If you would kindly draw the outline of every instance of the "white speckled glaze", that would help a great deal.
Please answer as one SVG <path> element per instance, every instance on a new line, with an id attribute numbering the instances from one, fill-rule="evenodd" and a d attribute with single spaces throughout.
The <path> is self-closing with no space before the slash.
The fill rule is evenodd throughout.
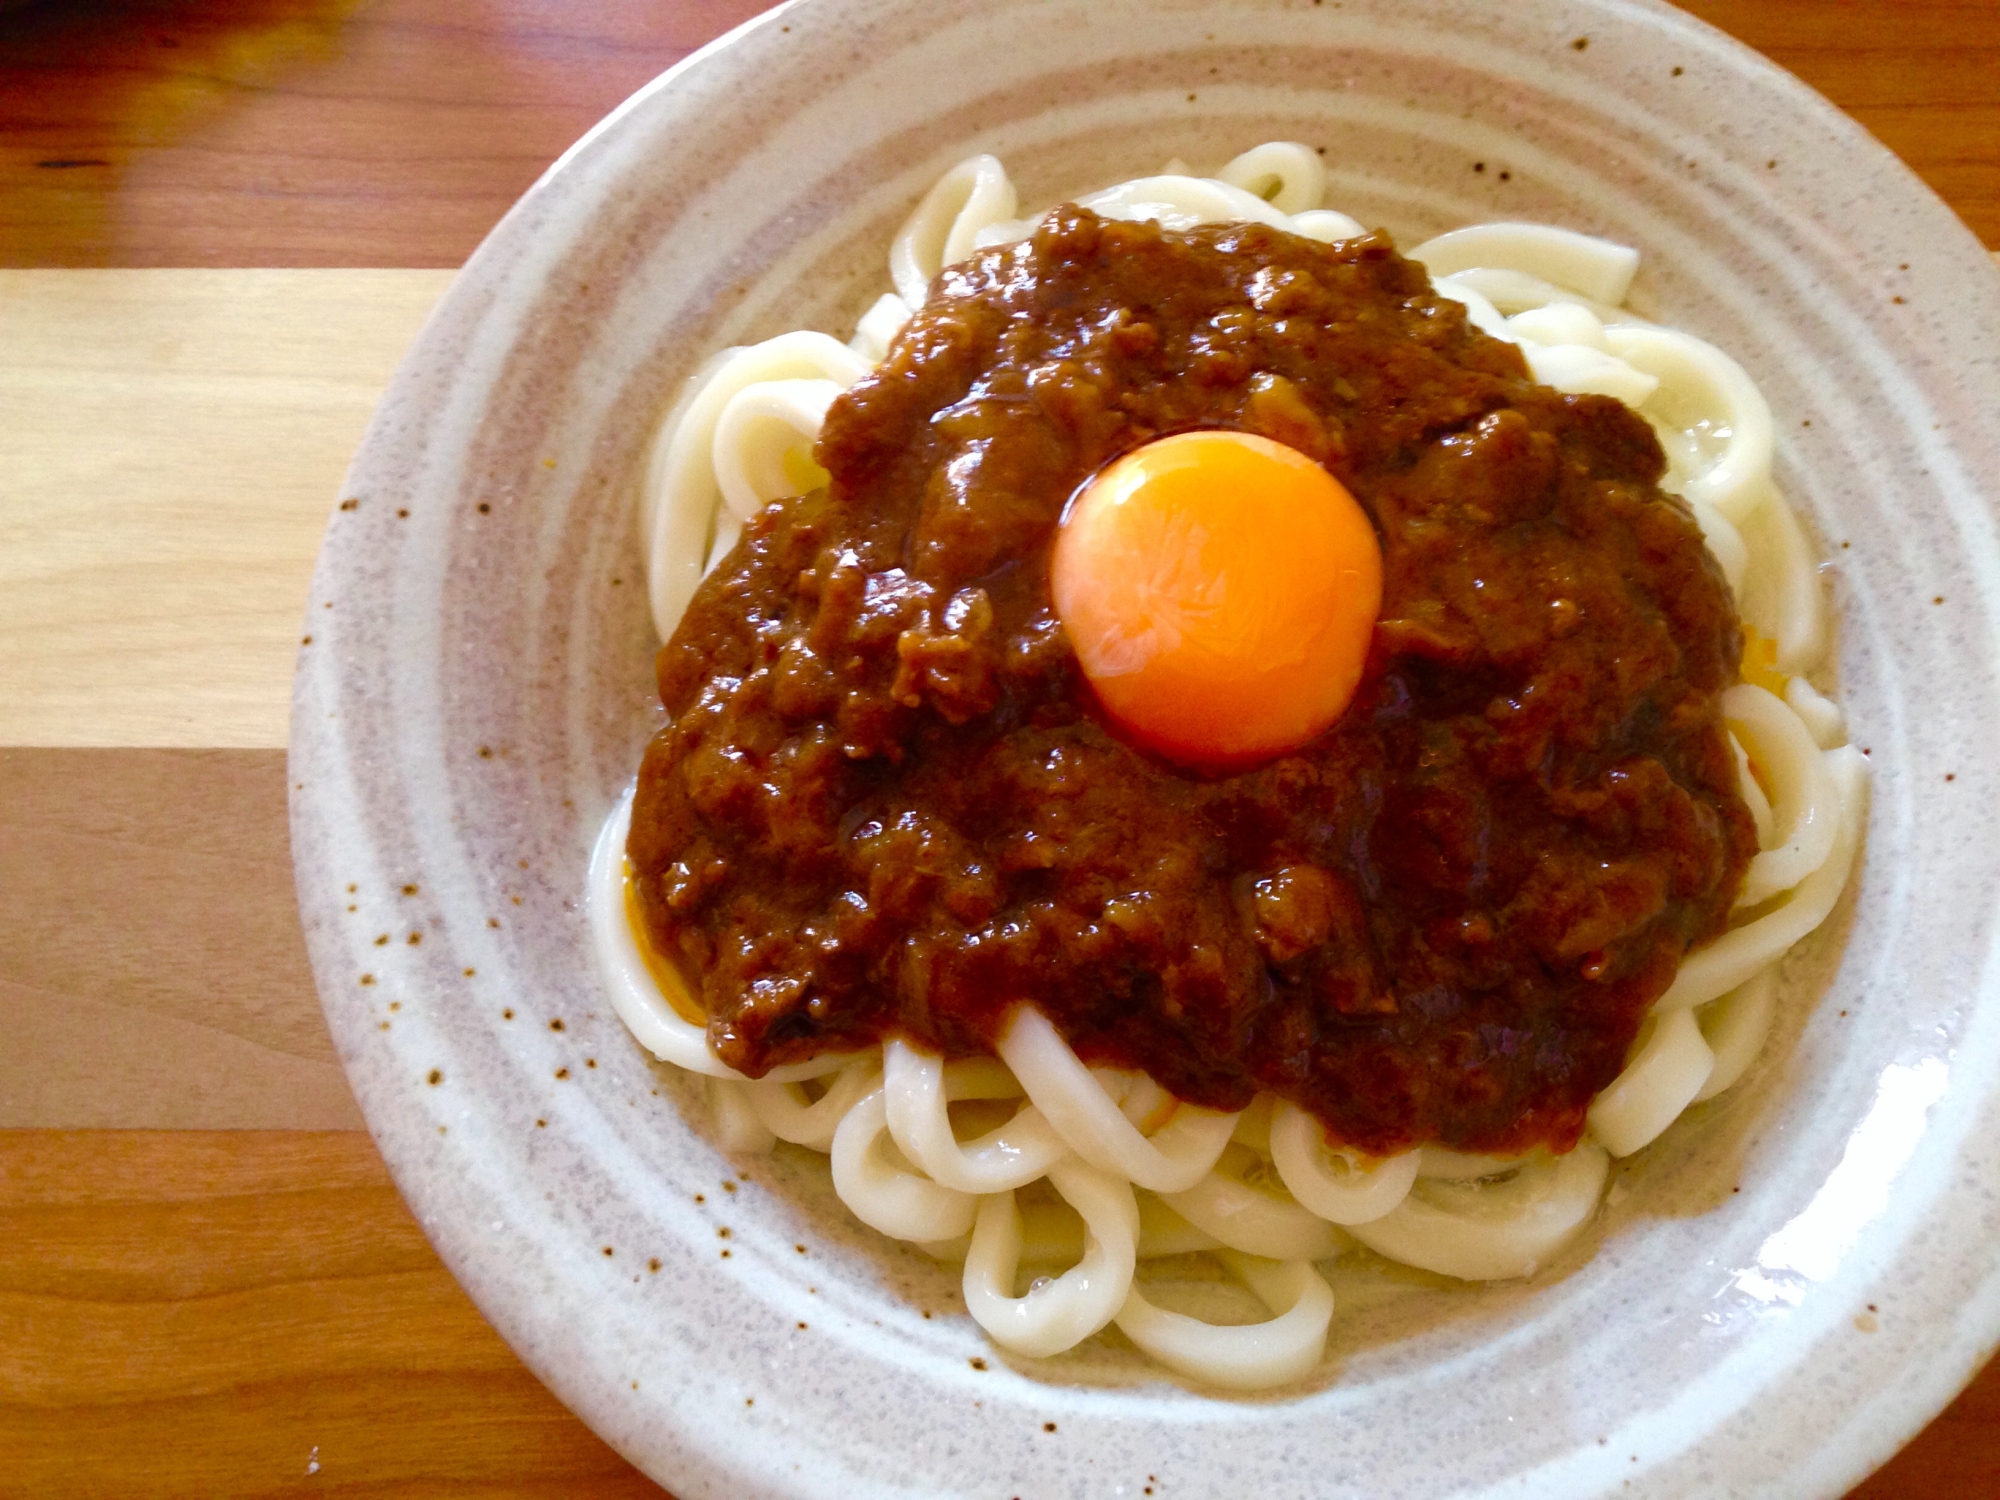
<path id="1" fill-rule="evenodd" d="M 1989 496 L 2000 488 L 2000 279 L 1967 231 L 1888 153 L 1794 80 L 1700 23 L 1645 0 L 1088 1 L 951 6 L 908 0 L 797 0 L 707 49 L 642 92 L 557 164 L 474 256 L 403 365 L 357 458 L 318 565 L 294 698 L 292 825 L 301 904 L 326 1015 L 361 1105 L 406 1196 L 451 1269 L 528 1364 L 605 1438 L 681 1496 L 1160 1496 L 1833 1495 L 1889 1454 L 1976 1370 L 2000 1329 L 1995 915 L 2000 555 Z M 1463 221 L 1525 216 L 1612 235 L 1646 252 L 1636 304 L 1730 349 L 1758 378 L 1780 420 L 1780 479 L 1820 536 L 1841 621 L 1840 680 L 1876 789 L 1860 890 L 1793 966 L 1780 1025 L 1753 1078 L 1626 1165 L 1593 1244 L 1528 1284 L 1470 1288 L 1385 1271 L 1342 1272 L 1330 1356 L 1315 1379 L 1267 1397 L 1223 1399 L 1173 1383 L 1113 1336 L 1044 1366 L 1002 1359 L 964 1315 L 954 1275 L 857 1227 L 805 1156 L 757 1159 L 736 1188 L 694 1089 L 638 1052 L 600 995 L 579 906 L 589 842 L 658 719 L 629 493 L 645 440 L 678 378 L 716 346 L 806 325 L 845 331 L 885 283 L 886 238 L 925 184 L 969 151 L 999 152 L 1032 205 L 1184 157 L 1201 165 L 1280 136 L 1326 146 L 1335 205 L 1412 240 Z"/>

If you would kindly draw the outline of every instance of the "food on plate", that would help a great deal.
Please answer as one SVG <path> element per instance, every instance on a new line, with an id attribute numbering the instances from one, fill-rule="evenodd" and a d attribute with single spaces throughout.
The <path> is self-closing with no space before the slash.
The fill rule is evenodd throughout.
<path id="1" fill-rule="evenodd" d="M 642 507 L 666 727 L 601 837 L 591 876 L 593 927 L 619 1014 L 655 1055 L 708 1076 L 731 1145 L 789 1141 L 830 1152 L 836 1191 L 864 1223 L 963 1264 L 968 1310 L 999 1344 L 1025 1356 L 1058 1353 L 1113 1322 L 1141 1349 L 1192 1378 L 1243 1389 L 1297 1378 L 1321 1358 L 1333 1296 L 1314 1266 L 1354 1245 L 1464 1280 L 1529 1275 L 1577 1236 L 1598 1207 L 1609 1167 L 1746 1071 L 1770 1025 L 1778 959 L 1832 909 L 1858 846 L 1866 779 L 1836 706 L 1807 683 L 1828 631 L 1808 542 L 1770 480 L 1771 420 L 1753 383 L 1719 350 L 1622 310 L 1635 253 L 1564 229 L 1496 224 L 1446 234 L 1404 257 L 1322 203 L 1325 171 L 1307 148 L 1273 142 L 1200 179 L 1174 166 L 1022 221 L 1000 164 L 978 157 L 945 175 L 891 246 L 893 282 L 847 344 L 804 331 L 720 355 L 693 380 L 656 445 Z M 1210 1249 L 1269 1316 L 1237 1327 L 1158 1306 L 1139 1260 Z M 1022 1262 L 1071 1264 L 1021 1292 Z"/>

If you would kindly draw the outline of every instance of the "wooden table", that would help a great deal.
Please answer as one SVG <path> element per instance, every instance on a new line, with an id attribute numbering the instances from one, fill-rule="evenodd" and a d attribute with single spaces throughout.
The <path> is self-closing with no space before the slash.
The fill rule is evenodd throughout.
<path id="1" fill-rule="evenodd" d="M 396 358 L 456 264 L 574 136 L 649 77 L 757 9 L 755 0 L 378 0 L 15 5 L 0 0 L 0 267 L 0 359 L 0 1344 L 0 1496 L 394 1495 L 661 1494 L 566 1413 L 516 1361 L 437 1262 L 388 1181 L 334 1063 L 308 974 L 290 884 L 282 768 L 288 681 L 310 563 L 343 465 Z M 1703 0 L 1695 8 L 1820 87 L 1925 175 L 1991 248 L 2000 245 L 2000 7 L 1987 0 Z M 1855 1494 L 1875 1499 L 2000 1494 L 2000 1365 Z"/>

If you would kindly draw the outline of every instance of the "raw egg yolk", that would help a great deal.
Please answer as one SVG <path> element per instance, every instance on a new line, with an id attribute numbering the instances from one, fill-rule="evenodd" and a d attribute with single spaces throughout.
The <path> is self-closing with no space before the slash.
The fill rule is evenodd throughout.
<path id="1" fill-rule="evenodd" d="M 1055 543 L 1051 582 L 1054 603 L 1082 668 L 1109 718 L 1133 741 L 1179 762 L 1217 771 L 1243 767 L 1299 747 L 1321 734 L 1347 708 L 1362 674 L 1381 598 L 1382 568 L 1378 541 L 1367 515 L 1339 482 L 1304 454 L 1262 437 L 1233 431 L 1193 431 L 1154 441 L 1117 459 L 1083 487 L 1070 504 Z"/>

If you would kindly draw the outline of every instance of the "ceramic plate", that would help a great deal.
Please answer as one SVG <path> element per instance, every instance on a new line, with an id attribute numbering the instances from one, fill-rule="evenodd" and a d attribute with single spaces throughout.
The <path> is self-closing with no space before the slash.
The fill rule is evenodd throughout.
<path id="1" fill-rule="evenodd" d="M 334 512 L 314 583 L 292 721 L 293 846 L 313 965 L 335 1041 L 383 1155 L 445 1261 L 529 1366 L 614 1446 L 681 1496 L 1813 1495 L 1838 1493 L 1910 1436 L 1978 1368 L 1998 1331 L 1995 918 L 2000 549 L 1987 496 L 2000 489 L 2000 279 L 1965 228 L 1887 152 L 1798 82 L 1697 21 L 1641 0 L 1024 1 L 966 6 L 902 0 L 800 0 L 729 35 L 645 89 L 562 159 L 490 236 L 427 325 L 380 408 Z M 1838 676 L 1875 783 L 1864 870 L 1827 932 L 1793 959 L 1781 1022 L 1753 1078 L 1623 1166 L 1593 1244 L 1529 1283 L 1472 1288 L 1378 1270 L 1345 1270 L 1326 1364 L 1302 1387 L 1226 1400 L 1171 1382 L 1112 1334 L 1045 1366 L 1002 1359 L 964 1314 L 954 1274 L 859 1228 L 833 1200 L 822 1158 L 726 1158 L 688 1081 L 641 1055 L 601 996 L 579 906 L 590 841 L 657 722 L 632 493 L 645 443 L 681 378 L 715 348 L 802 326 L 845 332 L 883 289 L 888 236 L 935 175 L 974 150 L 1001 154 L 1031 206 L 1184 158 L 1206 167 L 1272 137 L 1325 147 L 1334 204 L 1411 242 L 1460 223 L 1523 216 L 1609 235 L 1645 251 L 1635 305 L 1732 350 L 1779 415 L 1781 483 L 1818 534 L 1841 624 Z"/>

